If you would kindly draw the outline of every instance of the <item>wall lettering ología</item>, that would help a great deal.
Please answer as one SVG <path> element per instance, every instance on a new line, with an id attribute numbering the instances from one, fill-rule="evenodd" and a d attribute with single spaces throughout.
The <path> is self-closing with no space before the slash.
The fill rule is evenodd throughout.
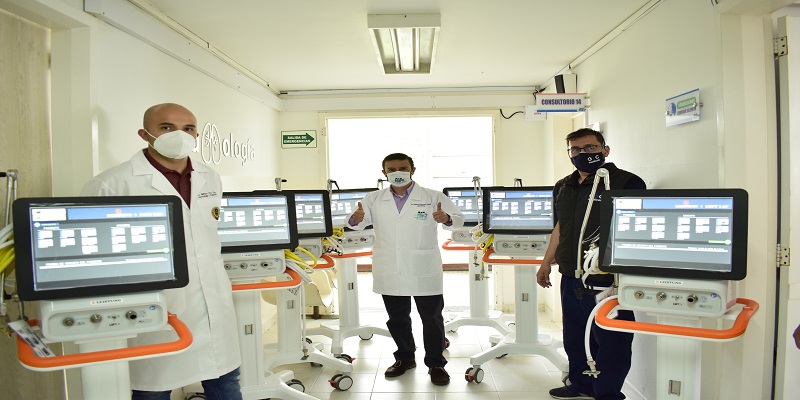
<path id="1" fill-rule="evenodd" d="M 250 160 L 255 159 L 255 147 L 249 143 L 249 139 L 243 142 L 235 140 L 231 131 L 225 139 L 221 137 L 216 125 L 211 123 L 206 123 L 200 136 L 200 140 L 194 152 L 199 152 L 204 162 L 217 165 L 220 163 L 223 157 L 238 159 L 242 160 L 241 165 L 245 165 Z"/>

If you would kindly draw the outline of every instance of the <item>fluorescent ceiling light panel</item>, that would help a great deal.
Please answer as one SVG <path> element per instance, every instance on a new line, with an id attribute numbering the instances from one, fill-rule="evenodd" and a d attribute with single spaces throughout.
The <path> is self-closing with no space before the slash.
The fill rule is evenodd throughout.
<path id="1" fill-rule="evenodd" d="M 428 74 L 432 72 L 440 27 L 440 14 L 377 14 L 368 16 L 368 27 L 382 71 L 386 74 Z"/>

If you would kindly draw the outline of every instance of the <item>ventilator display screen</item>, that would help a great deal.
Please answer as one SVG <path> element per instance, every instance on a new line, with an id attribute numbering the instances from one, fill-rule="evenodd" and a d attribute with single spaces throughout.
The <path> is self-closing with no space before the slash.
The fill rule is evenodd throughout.
<path id="1" fill-rule="evenodd" d="M 546 187 L 495 187 L 483 188 L 483 230 L 488 233 L 503 234 L 550 234 L 553 229 L 553 186 Z"/>
<path id="2" fill-rule="evenodd" d="M 739 189 L 703 189 L 681 190 L 664 190 L 608 191 L 603 193 L 600 208 L 603 225 L 601 229 L 600 248 L 601 270 L 612 272 L 682 278 L 729 280 L 740 280 L 746 276 L 747 226 L 747 193 Z"/>
<path id="3" fill-rule="evenodd" d="M 358 207 L 358 203 L 364 199 L 370 192 L 377 190 L 376 188 L 366 188 L 364 189 L 354 189 L 334 190 L 331 194 L 331 210 L 333 226 L 336 227 L 343 227 L 348 230 L 347 217 L 353 213 Z M 372 228 L 370 226 L 365 229 Z"/>
<path id="4" fill-rule="evenodd" d="M 294 208 L 295 204 L 293 193 L 285 192 L 275 192 L 275 194 L 247 193 L 224 193 L 217 228 L 222 246 L 222 252 L 226 254 L 259 251 L 287 249 L 294 249 L 297 245 L 298 239 Z"/>
<path id="5" fill-rule="evenodd" d="M 123 197 L 28 198 L 18 200 L 13 204 L 18 288 L 22 300 L 47 300 L 150 291 L 186 286 L 188 278 L 181 200 L 175 196 L 137 196 Z"/>
<path id="6" fill-rule="evenodd" d="M 443 193 L 449 197 L 462 213 L 464 217 L 464 226 L 474 226 L 483 221 L 481 213 L 483 209 L 481 200 L 482 196 L 481 191 L 471 187 L 451 187 L 449 188 L 444 188 Z"/>
<path id="7" fill-rule="evenodd" d="M 295 205 L 297 225 L 298 237 L 303 238 L 312 238 L 327 237 L 332 235 L 331 202 L 327 191 L 323 190 L 319 191 L 292 191 L 295 196 Z"/>

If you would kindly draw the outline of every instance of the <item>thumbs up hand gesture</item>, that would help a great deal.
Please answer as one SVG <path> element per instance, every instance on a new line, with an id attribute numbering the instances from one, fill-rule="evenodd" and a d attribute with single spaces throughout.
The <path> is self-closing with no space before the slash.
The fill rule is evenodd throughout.
<path id="1" fill-rule="evenodd" d="M 358 207 L 356 211 L 352 214 L 351 219 L 357 224 L 361 223 L 363 221 L 365 214 L 365 212 L 361 203 L 362 202 L 358 202 Z"/>
<path id="2" fill-rule="evenodd" d="M 442 210 L 441 203 L 440 201 L 437 205 L 437 209 L 432 213 L 434 220 L 438 223 L 446 223 L 450 221 L 450 216 Z"/>

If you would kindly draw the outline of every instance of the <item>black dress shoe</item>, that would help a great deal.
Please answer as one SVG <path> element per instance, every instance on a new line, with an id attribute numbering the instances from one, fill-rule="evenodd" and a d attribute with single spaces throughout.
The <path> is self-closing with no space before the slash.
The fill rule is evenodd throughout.
<path id="1" fill-rule="evenodd" d="M 403 375 L 408 369 L 416 368 L 415 360 L 408 360 L 406 361 L 397 361 L 385 371 L 385 377 L 395 377 Z"/>
<path id="2" fill-rule="evenodd" d="M 429 374 L 431 378 L 431 382 L 435 385 L 439 386 L 448 385 L 450 381 L 449 375 L 443 367 L 429 368 Z"/>

